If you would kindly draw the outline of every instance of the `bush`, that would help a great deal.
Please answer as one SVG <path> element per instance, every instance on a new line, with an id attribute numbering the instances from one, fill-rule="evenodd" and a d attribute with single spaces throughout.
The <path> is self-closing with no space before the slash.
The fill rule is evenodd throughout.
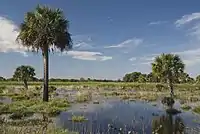
<path id="1" fill-rule="evenodd" d="M 173 98 L 171 97 L 164 97 L 161 102 L 162 102 L 162 104 L 169 106 L 173 106 L 173 105 L 175 102 Z"/>

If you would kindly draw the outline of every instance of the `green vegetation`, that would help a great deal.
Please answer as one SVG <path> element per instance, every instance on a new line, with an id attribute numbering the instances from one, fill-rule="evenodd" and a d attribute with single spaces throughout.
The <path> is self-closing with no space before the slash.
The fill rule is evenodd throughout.
<path id="1" fill-rule="evenodd" d="M 83 102 L 91 101 L 92 99 L 92 93 L 90 92 L 78 92 L 76 96 L 76 101 L 80 103 Z"/>
<path id="2" fill-rule="evenodd" d="M 60 112 L 67 110 L 68 107 L 70 107 L 70 105 L 67 100 L 61 99 L 54 99 L 50 101 L 46 103 L 45 103 L 39 100 L 27 100 L 15 101 L 10 104 L 6 104 L 0 105 L 1 114 L 13 114 L 11 118 L 15 118 L 15 117 L 19 118 L 26 117 L 31 114 L 35 113 L 39 113 L 46 114 L 49 116 L 55 116 L 59 114 L 60 114 Z"/>
<path id="3" fill-rule="evenodd" d="M 198 114 L 200 114 L 200 106 L 198 106 L 194 108 L 193 111 Z"/>
<path id="4" fill-rule="evenodd" d="M 182 105 L 181 108 L 182 109 L 186 111 L 190 110 L 191 108 L 191 106 L 187 105 Z"/>
<path id="5" fill-rule="evenodd" d="M 43 101 L 48 101 L 48 91 L 49 65 L 49 51 L 59 50 L 61 51 L 68 50 L 72 48 L 72 42 L 70 33 L 68 31 L 69 24 L 68 20 L 65 19 L 64 14 L 60 9 L 56 9 L 50 8 L 46 6 L 42 6 L 38 5 L 35 10 L 36 11 L 29 12 L 27 13 L 23 22 L 20 27 L 20 32 L 17 38 L 17 39 L 23 46 L 28 48 L 35 52 L 42 51 L 43 58 L 44 62 L 44 84 Z"/>
<path id="6" fill-rule="evenodd" d="M 33 134 L 51 134 L 78 134 L 74 132 L 68 132 L 70 131 L 59 128 L 56 128 L 54 124 L 49 122 L 46 122 L 42 120 L 35 119 L 20 121 L 4 122 L 5 121 L 1 119 L 0 124 L 0 133 L 3 134 L 19 134 L 17 133 L 24 134 L 28 134 L 26 133 Z"/>
<path id="7" fill-rule="evenodd" d="M 167 81 L 170 92 L 172 97 L 174 96 L 174 93 L 173 84 L 176 79 L 179 79 L 180 75 L 184 72 L 184 64 L 178 55 L 170 54 L 163 54 L 161 55 L 156 57 L 154 61 L 154 63 L 152 63 L 152 68 L 153 74 L 154 74 L 163 81 Z"/>
<path id="8" fill-rule="evenodd" d="M 22 66 L 17 67 L 14 73 L 13 78 L 14 79 L 23 81 L 25 89 L 28 89 L 28 83 L 27 82 L 34 79 L 35 73 L 35 69 L 34 68 L 30 66 L 26 66 L 22 65 Z"/>
<path id="9" fill-rule="evenodd" d="M 86 121 L 86 118 L 83 116 L 79 116 L 73 115 L 71 120 L 74 122 L 82 122 Z"/>

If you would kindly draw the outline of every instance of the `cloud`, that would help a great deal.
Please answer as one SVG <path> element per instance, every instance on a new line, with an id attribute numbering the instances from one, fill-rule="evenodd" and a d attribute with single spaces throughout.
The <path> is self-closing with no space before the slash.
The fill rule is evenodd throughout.
<path id="1" fill-rule="evenodd" d="M 180 52 L 173 52 L 176 54 L 180 55 L 180 56 L 183 60 L 186 65 L 189 66 L 193 66 L 200 63 L 200 48 L 196 48 L 198 49 L 193 49 L 187 50 Z"/>
<path id="2" fill-rule="evenodd" d="M 178 27 L 183 26 L 181 25 L 187 24 L 195 20 L 196 20 L 200 19 L 200 13 L 198 12 L 196 13 L 194 13 L 182 16 L 181 18 L 175 21 L 175 25 Z"/>
<path id="3" fill-rule="evenodd" d="M 0 15 L 0 28 L 1 26 L 0 33 L 0 52 L 5 52 L 3 53 L 12 52 L 18 52 L 24 55 L 25 56 L 27 56 L 26 49 L 20 45 L 18 43 L 17 45 L 16 39 L 19 33 L 18 26 L 12 21 L 4 17 L 1 17 Z"/>
<path id="4" fill-rule="evenodd" d="M 75 49 L 82 49 L 80 50 L 87 49 L 92 49 L 94 47 L 90 44 L 85 42 L 79 42 L 81 43 L 74 44 L 73 47 Z"/>
<path id="5" fill-rule="evenodd" d="M 200 63 L 200 48 L 196 48 L 198 49 L 193 49 L 181 51 L 171 52 L 172 54 L 176 54 L 180 56 L 183 61 L 186 65 L 186 67 L 191 67 L 197 65 L 199 65 Z M 155 57 L 160 55 L 162 53 L 158 53 L 156 54 L 152 54 L 140 57 L 133 57 L 128 60 L 135 62 L 131 65 L 137 66 L 135 65 L 142 65 L 143 63 L 144 67 L 146 65 L 151 65 L 151 64 L 154 60 Z"/>
<path id="6" fill-rule="evenodd" d="M 163 24 L 168 22 L 166 21 L 153 21 L 155 22 L 150 22 L 149 25 L 158 25 Z"/>
<path id="7" fill-rule="evenodd" d="M 153 61 L 155 57 L 155 54 L 151 54 L 153 55 L 149 55 L 138 57 L 132 57 L 128 60 L 134 62 L 132 65 L 134 66 L 141 65 L 139 66 L 143 65 L 141 66 L 145 65 L 144 66 L 148 65 L 151 66 L 151 64 Z"/>
<path id="8" fill-rule="evenodd" d="M 83 51 L 69 51 L 64 54 L 66 54 L 70 56 L 72 56 L 72 58 L 83 60 L 100 61 L 104 61 L 113 59 L 112 58 L 111 56 L 104 56 L 101 52 L 97 52 Z"/>
<path id="9" fill-rule="evenodd" d="M 137 58 L 135 57 L 133 57 L 128 60 L 133 61 L 137 60 Z"/>
<path id="10" fill-rule="evenodd" d="M 93 38 L 89 35 L 74 35 L 76 36 L 72 36 L 73 44 L 74 44 L 73 47 L 75 49 L 84 50 L 88 49 L 92 49 L 93 47 L 92 42 L 93 44 Z"/>
<path id="11" fill-rule="evenodd" d="M 137 46 L 143 43 L 143 39 L 137 38 L 132 38 L 134 39 L 130 39 L 126 40 L 119 44 L 107 46 L 103 47 L 105 48 L 121 48 L 133 46 Z"/>

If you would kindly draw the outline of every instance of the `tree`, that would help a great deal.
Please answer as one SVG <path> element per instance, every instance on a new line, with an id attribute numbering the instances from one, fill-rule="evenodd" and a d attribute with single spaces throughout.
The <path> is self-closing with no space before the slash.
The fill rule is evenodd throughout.
<path id="1" fill-rule="evenodd" d="M 160 82 L 157 76 L 156 76 L 151 72 L 148 74 L 147 74 L 146 78 L 147 82 Z"/>
<path id="2" fill-rule="evenodd" d="M 23 81 L 25 89 L 28 89 L 28 83 L 26 83 L 30 80 L 33 80 L 35 75 L 35 69 L 33 67 L 29 66 L 22 65 L 22 66 L 17 67 L 14 73 L 13 77 L 15 80 L 19 80 Z"/>
<path id="3" fill-rule="evenodd" d="M 184 72 L 184 68 L 185 66 L 181 59 L 178 55 L 170 54 L 161 54 L 161 55 L 156 57 L 154 61 L 154 63 L 152 63 L 152 72 L 157 76 L 162 79 L 166 79 L 171 93 L 171 97 L 174 96 L 173 85 L 175 78 L 181 77 L 179 76 Z"/>
<path id="4" fill-rule="evenodd" d="M 80 79 L 81 82 L 84 82 L 85 80 L 82 76 Z"/>
<path id="5" fill-rule="evenodd" d="M 60 50 L 62 52 L 65 50 L 70 50 L 72 47 L 72 42 L 70 33 L 68 32 L 68 28 L 69 22 L 65 18 L 63 13 L 64 12 L 59 9 L 53 9 L 46 6 L 42 6 L 38 5 L 35 10 L 36 11 L 28 12 L 27 13 L 24 20 L 20 27 L 20 32 L 17 38 L 17 41 L 30 50 L 34 52 L 38 52 L 40 49 L 42 52 L 44 64 L 44 86 L 43 97 L 43 101 L 48 101 L 48 91 L 49 65 L 49 52 L 52 52 Z"/>
<path id="6" fill-rule="evenodd" d="M 5 81 L 6 79 L 4 77 L 0 76 L 0 81 Z"/>
<path id="7" fill-rule="evenodd" d="M 142 76 L 142 73 L 140 72 L 134 72 L 126 74 L 125 75 L 123 78 L 123 81 L 128 82 L 138 82 L 138 79 L 141 74 Z"/>
<path id="8" fill-rule="evenodd" d="M 146 74 L 141 74 L 138 78 L 138 82 L 143 83 L 147 82 L 147 78 L 146 80 L 147 76 Z"/>
<path id="9" fill-rule="evenodd" d="M 200 83 L 200 76 L 199 74 L 196 78 L 196 82 L 199 83 Z"/>

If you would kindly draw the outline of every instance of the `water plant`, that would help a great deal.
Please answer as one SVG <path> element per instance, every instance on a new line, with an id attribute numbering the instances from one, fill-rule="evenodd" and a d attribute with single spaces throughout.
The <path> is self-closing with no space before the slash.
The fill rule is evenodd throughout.
<path id="1" fill-rule="evenodd" d="M 83 122 L 87 120 L 84 116 L 79 115 L 77 116 L 78 115 L 73 115 L 71 119 L 73 122 Z"/>

